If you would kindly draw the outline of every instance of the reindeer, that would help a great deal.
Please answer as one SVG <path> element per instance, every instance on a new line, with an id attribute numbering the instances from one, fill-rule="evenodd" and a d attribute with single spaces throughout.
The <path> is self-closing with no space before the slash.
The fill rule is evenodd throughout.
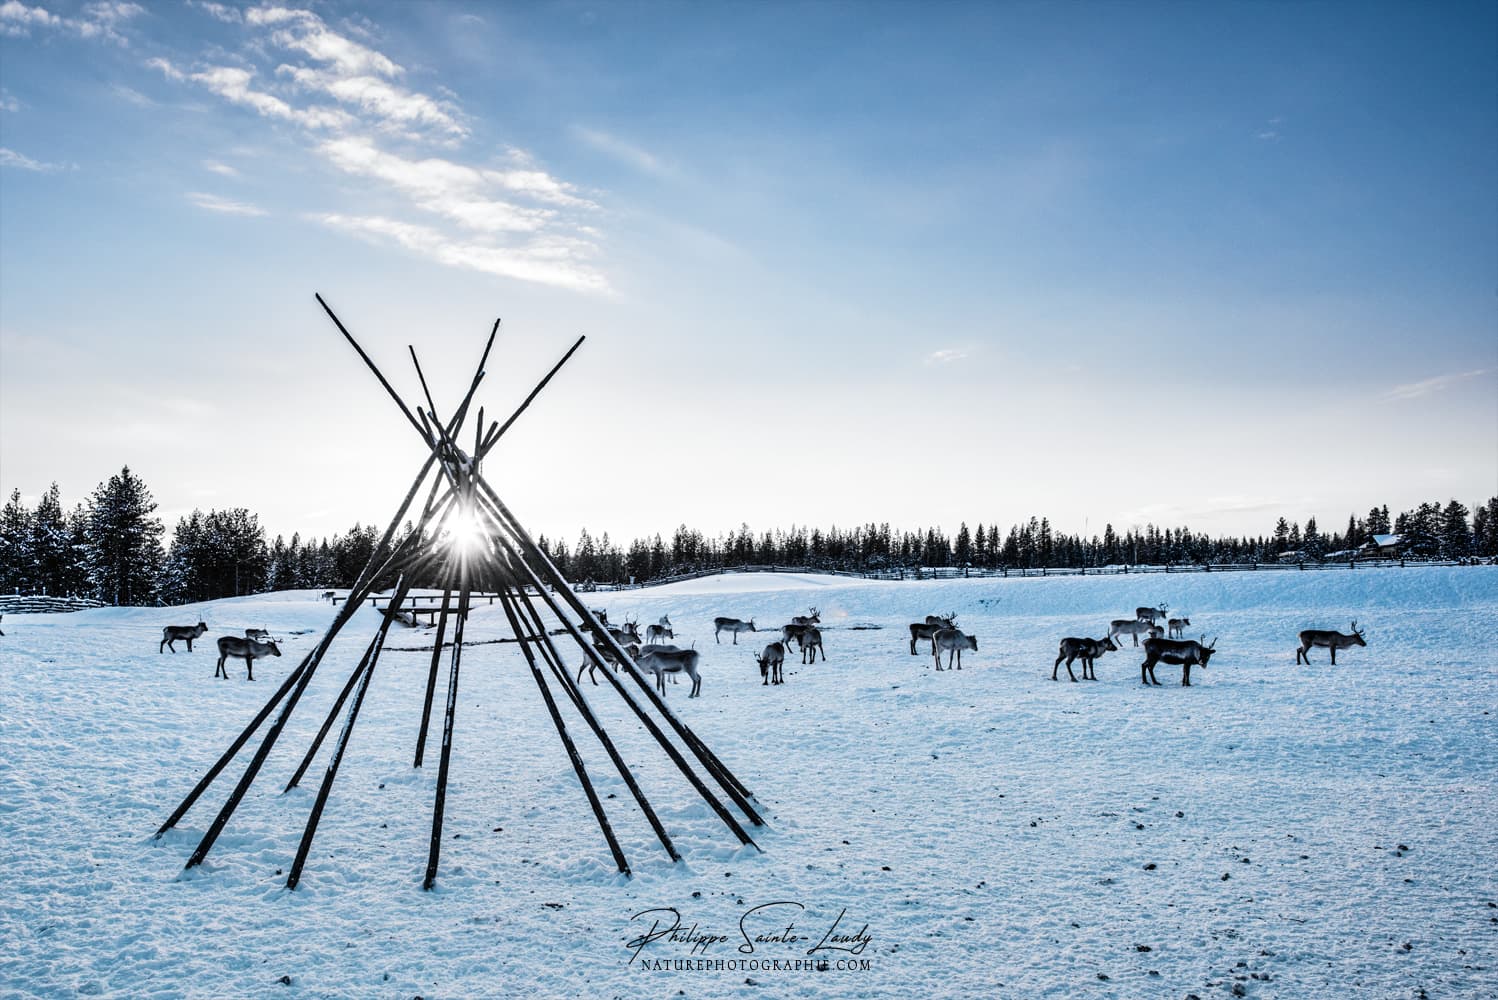
<path id="1" fill-rule="evenodd" d="M 977 652 L 977 637 L 966 634 L 954 627 L 938 630 L 932 637 L 932 651 L 937 671 L 941 671 L 940 652 L 945 651 L 949 652 L 948 666 L 950 670 L 955 655 L 957 665 L 956 669 L 961 669 L 961 653 L 964 648 Z"/>
<path id="2" fill-rule="evenodd" d="M 1074 683 L 1077 679 L 1071 669 L 1072 660 L 1081 658 L 1084 679 L 1096 681 L 1094 665 L 1095 659 L 1110 651 L 1114 651 L 1119 648 L 1111 636 L 1100 639 L 1067 637 L 1061 640 L 1058 656 L 1053 667 L 1053 681 L 1058 680 L 1057 674 L 1059 666 L 1064 658 L 1069 676 Z"/>
<path id="3" fill-rule="evenodd" d="M 268 630 L 261 628 L 249 628 L 245 630 L 245 637 L 263 641 L 269 638 L 270 634 Z"/>
<path id="4" fill-rule="evenodd" d="M 1158 625 L 1151 625 L 1148 629 L 1147 634 L 1148 638 L 1162 638 L 1166 637 L 1166 630 Z"/>
<path id="5" fill-rule="evenodd" d="M 321 594 L 319 599 L 331 602 L 336 598 L 336 591 L 328 590 Z"/>
<path id="6" fill-rule="evenodd" d="M 664 676 L 668 673 L 674 674 L 685 673 L 692 678 L 693 683 L 689 698 L 698 697 L 700 693 L 701 679 L 698 669 L 700 654 L 694 649 L 687 650 L 655 648 L 647 652 L 643 648 L 636 662 L 640 668 L 655 675 L 657 686 L 661 695 L 665 695 Z"/>
<path id="7" fill-rule="evenodd" d="M 737 644 L 737 635 L 743 632 L 757 632 L 753 619 L 746 622 L 735 618 L 717 617 L 714 619 L 715 631 L 715 640 L 721 644 L 720 632 L 727 631 L 733 635 L 733 644 Z"/>
<path id="8" fill-rule="evenodd" d="M 608 663 L 617 671 L 621 663 L 611 647 L 605 644 L 600 643 L 594 645 L 594 649 L 604 661 Z M 587 670 L 589 678 L 596 687 L 598 683 L 594 675 L 598 665 L 594 659 L 585 655 L 583 663 L 579 668 L 577 682 L 581 682 L 583 671 Z M 632 659 L 638 656 L 640 647 L 634 644 L 630 644 L 623 647 L 626 654 Z"/>
<path id="9" fill-rule="evenodd" d="M 825 651 L 823 647 L 821 631 L 813 626 L 806 626 L 799 641 L 804 665 L 808 662 L 807 657 L 809 653 L 811 663 L 816 663 L 816 653 L 821 652 L 823 662 L 826 661 Z"/>
<path id="10" fill-rule="evenodd" d="M 1338 649 L 1344 649 L 1353 646 L 1366 646 L 1363 631 L 1359 630 L 1354 619 L 1351 624 L 1352 634 L 1346 634 L 1329 630 L 1304 630 L 1299 633 L 1300 646 L 1297 650 L 1297 664 L 1304 663 L 1309 666 L 1308 652 L 1313 648 L 1329 648 L 1332 666 L 1336 664 L 1335 656 Z"/>
<path id="11" fill-rule="evenodd" d="M 1108 636 L 1114 639 L 1123 634 L 1129 634 L 1133 636 L 1133 642 L 1134 646 L 1139 646 L 1139 635 L 1147 634 L 1152 625 L 1139 619 L 1130 620 L 1120 619 L 1111 621 Z"/>
<path id="12" fill-rule="evenodd" d="M 1210 645 L 1204 644 L 1205 636 L 1199 641 L 1186 641 L 1163 638 L 1150 638 L 1144 643 L 1146 658 L 1140 667 L 1142 684 L 1160 686 L 1154 675 L 1154 666 L 1159 662 L 1182 665 L 1183 669 L 1182 686 L 1191 686 L 1189 678 L 1191 667 L 1198 664 L 1204 669 L 1215 650 L 1216 637 Z"/>
<path id="13" fill-rule="evenodd" d="M 253 639 L 226 636 L 218 639 L 217 644 L 220 654 L 216 667 L 215 677 L 223 676 L 226 680 L 228 676 L 225 666 L 226 659 L 231 657 L 244 659 L 246 663 L 248 680 L 254 681 L 252 668 L 253 660 L 257 657 L 263 658 L 269 655 L 280 656 L 280 650 L 274 641 L 261 642 Z"/>
<path id="14" fill-rule="evenodd" d="M 811 613 L 809 616 L 796 616 L 791 619 L 791 625 L 808 626 L 821 623 L 818 609 L 814 605 L 809 609 Z"/>
<path id="15" fill-rule="evenodd" d="M 638 629 L 638 623 L 634 620 L 627 620 L 622 627 L 606 626 L 607 631 L 620 645 L 631 644 L 639 644 L 643 641 Z"/>
<path id="16" fill-rule="evenodd" d="M 754 657 L 759 667 L 763 680 L 762 686 L 772 684 L 778 685 L 783 683 L 782 669 L 786 648 L 781 642 L 772 642 L 766 646 L 762 654 Z"/>
<path id="17" fill-rule="evenodd" d="M 791 642 L 795 641 L 799 647 L 804 646 L 804 637 L 807 631 L 814 627 L 810 625 L 800 624 L 789 624 L 782 627 L 781 632 L 781 641 L 788 649 Z"/>
<path id="18" fill-rule="evenodd" d="M 936 632 L 953 626 L 928 621 L 924 623 L 911 623 L 909 627 L 910 635 L 910 655 L 917 655 L 916 645 L 918 641 L 927 640 L 932 640 Z"/>
<path id="19" fill-rule="evenodd" d="M 669 619 L 669 615 L 662 615 L 657 624 L 666 628 L 672 628 L 672 624 Z"/>
<path id="20" fill-rule="evenodd" d="M 170 649 L 175 654 L 174 642 L 180 640 L 186 641 L 188 652 L 192 652 L 192 642 L 201 636 L 209 629 L 205 622 L 200 621 L 196 626 L 167 626 L 163 628 L 163 637 L 159 646 L 159 654 L 165 649 Z"/>
<path id="21" fill-rule="evenodd" d="M 606 609 L 598 608 L 596 609 L 589 609 L 594 618 L 601 624 L 607 627 L 609 624 Z"/>
<path id="22" fill-rule="evenodd" d="M 660 640 L 669 638 L 674 640 L 674 632 L 668 623 L 664 624 L 657 623 L 648 626 L 646 630 L 646 639 L 647 643 L 655 644 L 660 642 Z"/>
<path id="23" fill-rule="evenodd" d="M 1166 617 L 1168 605 L 1163 603 L 1156 608 L 1148 607 L 1142 607 L 1136 608 L 1136 620 L 1141 621 L 1146 621 L 1151 624 L 1154 624 L 1157 618 Z"/>
<path id="24" fill-rule="evenodd" d="M 935 615 L 928 615 L 925 619 L 925 624 L 945 628 L 956 628 L 956 612 L 945 616 Z"/>
<path id="25" fill-rule="evenodd" d="M 1184 627 L 1188 627 L 1191 625 L 1190 618 L 1172 618 L 1168 619 L 1168 638 L 1182 638 Z"/>

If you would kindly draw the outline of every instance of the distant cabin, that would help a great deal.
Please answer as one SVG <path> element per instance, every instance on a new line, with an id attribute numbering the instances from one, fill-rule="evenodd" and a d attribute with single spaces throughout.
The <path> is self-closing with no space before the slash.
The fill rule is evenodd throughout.
<path id="1" fill-rule="evenodd" d="M 1401 553 L 1403 546 L 1403 534 L 1375 534 L 1362 546 L 1362 553 L 1364 557 L 1373 558 L 1397 558 Z"/>

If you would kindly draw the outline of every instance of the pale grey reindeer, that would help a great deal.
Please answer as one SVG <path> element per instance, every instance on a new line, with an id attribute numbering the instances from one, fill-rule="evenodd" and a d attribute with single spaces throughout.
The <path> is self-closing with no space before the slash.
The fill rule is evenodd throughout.
<path id="1" fill-rule="evenodd" d="M 1163 603 L 1157 607 L 1142 607 L 1136 608 L 1136 619 L 1140 621 L 1145 621 L 1152 625 L 1154 624 L 1157 618 L 1162 618 L 1166 616 L 1168 605 Z"/>
<path id="2" fill-rule="evenodd" d="M 952 667 L 954 655 L 956 660 L 956 669 L 961 669 L 961 653 L 965 649 L 977 652 L 977 638 L 954 628 L 940 630 L 933 635 L 932 642 L 933 655 L 937 672 L 942 670 L 940 656 L 943 651 L 948 652 L 948 669 Z"/>
<path id="3" fill-rule="evenodd" d="M 1053 667 L 1053 681 L 1058 680 L 1058 669 L 1064 658 L 1070 679 L 1074 682 L 1078 680 L 1070 667 L 1075 659 L 1081 659 L 1084 680 L 1096 680 L 1094 666 L 1095 659 L 1110 651 L 1114 651 L 1119 648 L 1110 635 L 1102 639 L 1080 638 L 1069 637 L 1061 640 L 1058 656 Z"/>
<path id="4" fill-rule="evenodd" d="M 1168 619 L 1168 638 L 1183 638 L 1184 627 L 1189 627 L 1191 623 L 1189 618 L 1184 617 L 1180 618 L 1172 618 Z"/>
<path id="5" fill-rule="evenodd" d="M 600 643 L 595 643 L 593 648 L 603 660 L 612 666 L 616 671 L 622 664 L 610 646 Z M 577 682 L 581 682 L 583 671 L 587 670 L 590 681 L 596 686 L 597 682 L 595 675 L 598 664 L 593 658 L 585 655 L 583 664 L 579 667 Z M 624 652 L 632 659 L 638 656 L 640 647 L 635 644 L 623 645 Z"/>
<path id="6" fill-rule="evenodd" d="M 262 642 L 252 639 L 226 636 L 218 639 L 217 644 L 220 654 L 217 662 L 215 676 L 228 678 L 225 662 L 229 657 L 245 659 L 248 680 L 253 681 L 253 660 L 273 655 L 278 657 L 282 654 L 274 641 Z"/>
<path id="7" fill-rule="evenodd" d="M 754 657 L 760 670 L 763 680 L 762 686 L 773 684 L 778 685 L 783 683 L 782 669 L 786 651 L 786 647 L 780 642 L 772 642 L 765 647 L 763 653 Z"/>
<path id="8" fill-rule="evenodd" d="M 167 626 L 163 628 L 163 635 L 158 652 L 168 649 L 175 653 L 174 642 L 181 640 L 186 642 L 188 652 L 192 652 L 192 642 L 201 636 L 209 629 L 205 622 L 200 621 L 196 626 Z"/>
<path id="9" fill-rule="evenodd" d="M 674 674 L 685 673 L 692 678 L 693 683 L 689 698 L 699 697 L 702 678 L 698 670 L 700 655 L 695 649 L 653 649 L 647 653 L 643 647 L 636 662 L 640 668 L 655 675 L 657 687 L 661 695 L 665 694 L 664 677 L 667 673 Z"/>
<path id="10" fill-rule="evenodd" d="M 1332 666 L 1336 664 L 1336 650 L 1359 646 L 1366 647 L 1363 631 L 1358 629 L 1355 619 L 1351 622 L 1352 634 L 1345 634 L 1330 630 L 1304 630 L 1299 633 L 1300 646 L 1297 650 L 1297 664 L 1304 663 L 1309 666 L 1309 651 L 1313 648 L 1329 648 Z"/>
<path id="11" fill-rule="evenodd" d="M 733 644 L 737 644 L 737 635 L 746 632 L 757 632 L 753 618 L 746 622 L 735 618 L 723 617 L 716 617 L 714 621 L 715 629 L 715 640 L 721 644 L 720 634 L 726 630 L 733 635 Z"/>
<path id="12" fill-rule="evenodd" d="M 248 638 L 263 641 L 269 638 L 270 634 L 268 630 L 261 628 L 249 628 L 245 630 L 245 636 Z"/>
<path id="13" fill-rule="evenodd" d="M 647 626 L 646 633 L 646 642 L 650 644 L 658 644 L 664 639 L 674 639 L 674 631 L 668 622 L 664 624 L 658 623 Z"/>
<path id="14" fill-rule="evenodd" d="M 622 627 L 606 626 L 607 631 L 620 645 L 631 644 L 639 644 L 643 641 L 638 629 L 638 623 L 634 620 L 627 620 Z"/>
<path id="15" fill-rule="evenodd" d="M 1148 635 L 1151 624 L 1139 619 L 1130 620 L 1120 619 L 1111 621 L 1108 635 L 1112 640 L 1121 635 L 1128 634 L 1133 636 L 1133 646 L 1139 646 L 1139 635 Z"/>

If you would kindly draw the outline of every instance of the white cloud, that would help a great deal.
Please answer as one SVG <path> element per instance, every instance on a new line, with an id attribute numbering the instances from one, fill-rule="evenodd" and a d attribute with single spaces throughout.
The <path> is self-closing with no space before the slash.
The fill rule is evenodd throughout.
<path id="1" fill-rule="evenodd" d="M 72 169 L 76 169 L 75 165 L 52 164 L 36 160 L 7 148 L 0 147 L 0 167 L 20 169 L 33 172 L 48 173 Z"/>
<path id="2" fill-rule="evenodd" d="M 0 34 L 12 37 L 24 37 L 29 35 L 32 28 L 63 30 L 71 31 L 84 38 L 102 38 L 123 46 L 128 44 L 128 40 L 118 29 L 128 21 L 145 12 L 139 5 L 119 0 L 103 0 L 84 5 L 80 17 L 61 17 L 39 6 L 31 8 L 18 0 L 7 0 L 0 4 Z"/>
<path id="3" fill-rule="evenodd" d="M 153 57 L 146 60 L 144 66 L 160 71 L 167 79 L 177 82 L 182 82 L 187 78 L 186 74 L 165 58 Z"/>
<path id="4" fill-rule="evenodd" d="M 354 106 L 376 117 L 382 126 L 409 128 L 431 127 L 457 138 L 465 137 L 469 132 L 443 105 L 427 96 L 406 90 L 374 76 L 341 76 L 329 71 L 283 65 L 276 72 L 288 77 L 303 88 L 327 93 L 342 103 Z"/>
<path id="5" fill-rule="evenodd" d="M 388 240 L 443 264 L 521 280 L 591 292 L 609 292 L 607 280 L 582 260 L 592 247 L 582 241 L 555 239 L 532 242 L 522 246 L 508 247 L 454 240 L 435 228 L 407 223 L 383 217 L 358 217 L 323 213 L 314 218 L 322 224 L 375 241 Z"/>
<path id="6" fill-rule="evenodd" d="M 252 109 L 262 116 L 290 121 L 310 129 L 330 129 L 352 124 L 352 119 L 343 112 L 336 109 L 313 107 L 300 109 L 273 95 L 252 89 L 249 84 L 254 75 L 252 71 L 235 67 L 217 66 L 191 75 L 191 79 L 229 101 Z"/>
<path id="7" fill-rule="evenodd" d="M 22 105 L 15 97 L 4 91 L 0 91 L 0 111 L 11 112 L 18 112 L 22 109 Z"/>
<path id="8" fill-rule="evenodd" d="M 217 161 L 209 160 L 205 160 L 201 163 L 205 170 L 230 178 L 238 178 L 240 175 L 239 171 L 233 167 Z"/>
<path id="9" fill-rule="evenodd" d="M 218 213 L 250 217 L 266 216 L 266 211 L 252 204 L 234 201 L 210 194 L 198 192 L 193 192 L 186 195 L 189 201 L 201 208 Z"/>
<path id="10" fill-rule="evenodd" d="M 29 7 L 17 0 L 7 0 L 0 4 L 0 27 L 6 34 L 17 37 L 27 34 L 30 27 L 41 27 L 48 28 L 62 26 L 63 20 L 42 7 Z"/>
<path id="11" fill-rule="evenodd" d="M 1488 374 L 1492 369 L 1481 369 L 1438 376 L 1411 383 L 1397 385 L 1386 394 L 1386 398 L 1401 400 L 1418 398 L 1442 391 L 1461 382 Z"/>
<path id="12" fill-rule="evenodd" d="M 965 359 L 970 356 L 967 351 L 959 349 L 943 349 L 932 352 L 924 360 L 927 365 L 946 364 Z"/>
<path id="13" fill-rule="evenodd" d="M 243 22 L 243 16 L 239 9 L 214 2 L 205 2 L 205 0 L 187 0 L 188 6 L 200 9 L 215 19 L 225 23 L 237 24 Z"/>

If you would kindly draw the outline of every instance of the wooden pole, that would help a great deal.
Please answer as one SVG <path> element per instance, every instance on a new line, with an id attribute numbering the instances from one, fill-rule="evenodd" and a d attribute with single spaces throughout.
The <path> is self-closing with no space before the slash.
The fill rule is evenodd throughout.
<path id="1" fill-rule="evenodd" d="M 412 767 L 419 768 L 423 765 L 424 750 L 427 739 L 430 717 L 438 676 L 442 647 L 449 617 L 452 592 L 452 588 L 447 586 L 444 590 L 427 683 L 421 719 Z"/>
<path id="2" fill-rule="evenodd" d="M 539 641 L 543 656 L 577 709 L 604 748 L 673 862 L 680 862 L 681 858 L 663 825 L 639 786 L 632 772 L 592 710 L 581 690 L 574 683 L 556 647 L 547 633 L 538 610 L 523 588 L 517 588 L 518 601 L 526 608 L 528 623 Z"/>
<path id="3" fill-rule="evenodd" d="M 394 599 L 372 649 L 373 654 L 364 658 L 358 686 L 348 710 L 344 725 L 321 783 L 286 883 L 286 888 L 294 890 L 299 883 L 317 827 L 329 796 L 373 674 L 385 633 L 396 609 L 411 585 L 404 576 L 397 582 Z"/>
<path id="4" fill-rule="evenodd" d="M 464 628 L 468 614 L 470 594 L 467 570 L 465 564 L 460 566 L 460 583 L 458 617 L 454 630 L 454 644 L 450 661 L 443 735 L 434 805 L 428 860 L 423 882 L 423 890 L 430 890 L 434 883 L 439 864 L 447 782 L 449 773 Z"/>
<path id="5" fill-rule="evenodd" d="M 566 727 L 543 675 L 537 664 L 530 640 L 522 627 L 511 596 L 502 592 L 500 602 L 519 642 L 520 647 L 544 700 L 553 723 L 562 741 L 580 783 L 614 857 L 619 871 L 628 877 L 630 868 L 617 840 L 581 757 Z"/>

